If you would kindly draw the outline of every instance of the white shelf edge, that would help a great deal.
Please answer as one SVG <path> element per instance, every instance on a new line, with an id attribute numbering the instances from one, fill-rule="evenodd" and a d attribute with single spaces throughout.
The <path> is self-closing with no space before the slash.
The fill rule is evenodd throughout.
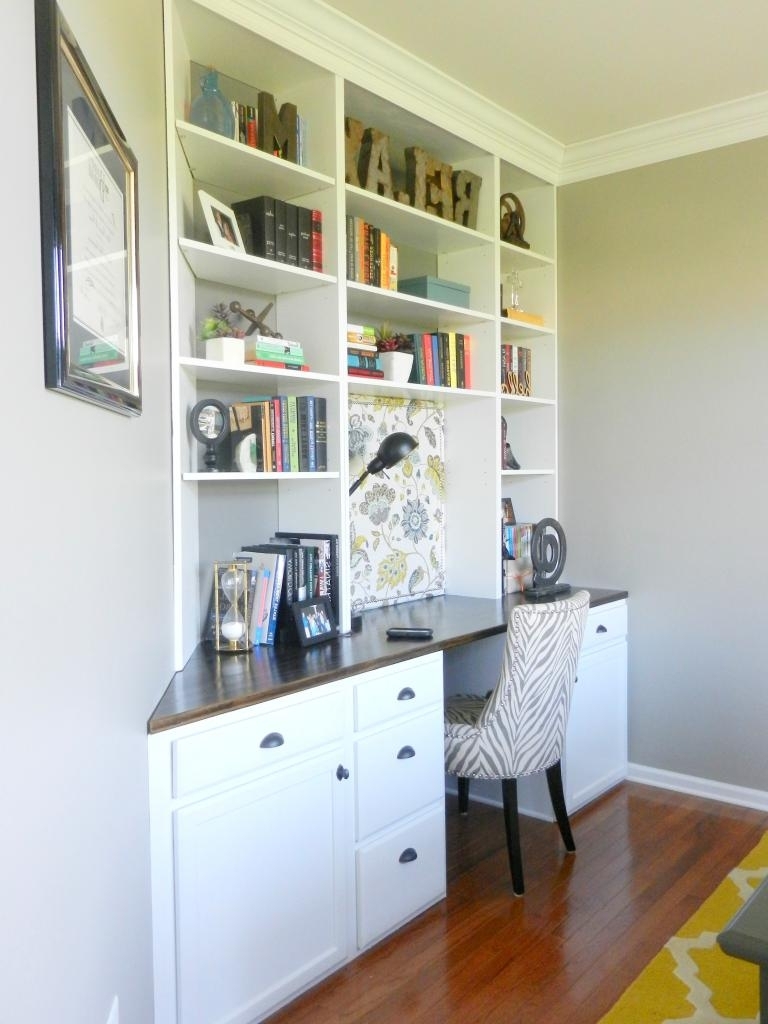
<path id="1" fill-rule="evenodd" d="M 498 393 L 501 400 L 506 403 L 535 406 L 556 406 L 556 400 L 552 399 L 538 398 L 534 396 L 515 395 L 503 393 Z"/>
<path id="2" fill-rule="evenodd" d="M 280 368 L 274 368 L 245 364 L 237 366 L 217 361 L 194 357 L 179 357 L 178 365 L 196 379 L 205 381 L 227 383 L 244 383 L 256 377 L 294 381 L 336 384 L 340 382 L 340 376 L 312 371 L 299 371 Z"/>
<path id="3" fill-rule="evenodd" d="M 383 217 L 391 216 L 396 218 L 403 217 L 403 224 L 412 218 L 412 223 L 444 232 L 446 237 L 454 237 L 457 241 L 457 248 L 463 244 L 467 249 L 482 245 L 495 244 L 496 240 L 490 235 L 476 230 L 397 201 L 357 186 L 346 184 L 345 190 L 348 201 L 344 204 L 346 209 L 350 207 L 349 199 L 363 207 L 370 206 L 371 210 L 381 209 Z"/>
<path id="4" fill-rule="evenodd" d="M 523 320 L 519 320 L 512 318 L 500 317 L 500 321 L 502 328 L 506 327 L 521 330 L 525 333 L 553 336 L 555 334 L 555 330 L 552 326 L 534 324 Z"/>
<path id="5" fill-rule="evenodd" d="M 268 286 L 276 294 L 294 292 L 338 283 L 337 277 L 323 272 L 313 271 L 241 252 L 222 248 L 192 239 L 179 237 L 178 246 L 190 269 L 197 279 L 212 281 L 216 283 L 231 279 L 236 284 L 240 283 L 236 278 L 251 275 L 269 278 Z M 244 286 L 256 290 L 259 280 L 247 281 Z M 281 281 L 283 286 L 273 287 Z"/>
<path id="6" fill-rule="evenodd" d="M 456 399 L 460 398 L 481 399 L 494 398 L 494 393 L 471 388 L 457 388 L 411 383 L 399 383 L 387 379 L 347 376 L 349 394 L 362 393 L 372 393 L 384 391 L 395 397 L 406 397 L 432 399 L 439 398 Z"/>
<path id="7" fill-rule="evenodd" d="M 500 249 L 502 260 L 505 256 L 514 257 L 513 261 L 522 265 L 527 264 L 531 265 L 554 266 L 554 258 L 530 249 L 526 249 L 501 240 L 498 242 Z"/>
<path id="8" fill-rule="evenodd" d="M 492 322 L 496 320 L 495 314 L 491 314 L 465 307 L 443 303 L 397 291 L 385 289 L 347 280 L 346 284 L 348 292 L 363 297 L 368 297 L 374 302 L 385 302 L 402 303 L 405 311 L 408 307 L 425 311 L 432 311 L 457 316 L 467 322 Z"/>
<path id="9" fill-rule="evenodd" d="M 183 472 L 182 479 L 186 482 L 249 482 L 266 480 L 273 481 L 318 480 L 339 479 L 340 475 L 337 471 L 317 472 L 301 472 L 297 473 L 289 472 L 252 473 L 244 472 L 204 472 Z"/>
<path id="10" fill-rule="evenodd" d="M 524 477 L 529 476 L 554 476 L 554 469 L 536 469 L 505 470 L 501 470 L 502 477 L 507 479 Z"/>

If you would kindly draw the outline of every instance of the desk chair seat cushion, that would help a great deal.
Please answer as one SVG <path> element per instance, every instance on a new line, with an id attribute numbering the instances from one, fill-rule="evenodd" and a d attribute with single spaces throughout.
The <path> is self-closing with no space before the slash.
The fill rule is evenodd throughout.
<path id="1" fill-rule="evenodd" d="M 500 677 L 488 699 L 474 695 L 450 696 L 446 703 L 444 732 L 446 772 L 463 778 L 512 779 L 538 772 L 556 764 L 561 758 L 577 664 L 589 606 L 589 594 L 580 590 L 566 598 L 541 604 L 516 605 L 510 614 Z"/>

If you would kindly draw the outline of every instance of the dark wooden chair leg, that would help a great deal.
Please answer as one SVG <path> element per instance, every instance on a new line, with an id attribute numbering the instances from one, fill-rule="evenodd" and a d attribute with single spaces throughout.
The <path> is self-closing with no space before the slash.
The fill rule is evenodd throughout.
<path id="1" fill-rule="evenodd" d="M 553 765 L 546 769 L 547 782 L 551 801 L 556 818 L 564 844 L 567 850 L 572 852 L 576 849 L 565 804 L 560 760 Z"/>
<path id="2" fill-rule="evenodd" d="M 466 814 L 468 810 L 469 789 L 470 781 L 468 777 L 457 777 L 458 793 L 458 809 L 460 814 Z"/>
<path id="3" fill-rule="evenodd" d="M 519 822 L 517 792 L 517 779 L 502 779 L 502 789 L 505 825 L 506 829 L 508 854 L 514 894 L 519 895 L 524 895 L 524 883 L 522 857 L 520 843 Z"/>

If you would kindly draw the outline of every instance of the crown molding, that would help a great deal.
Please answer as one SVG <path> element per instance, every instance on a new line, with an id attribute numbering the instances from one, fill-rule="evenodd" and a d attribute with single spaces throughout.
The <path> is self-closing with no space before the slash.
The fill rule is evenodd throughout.
<path id="1" fill-rule="evenodd" d="M 748 97 L 586 141 L 566 146 L 561 171 L 556 184 L 565 184 L 618 172 L 750 140 L 768 135 L 768 92 Z"/>
<path id="2" fill-rule="evenodd" d="M 318 0 L 198 0 L 202 5 L 231 18 L 288 49 L 299 50 L 315 63 L 454 134 L 551 183 L 560 175 L 564 152 L 563 145 L 516 116 L 469 89 L 459 81 L 423 61 Z"/>
<path id="3" fill-rule="evenodd" d="M 566 146 L 465 86 L 461 82 L 318 0 L 193 0 L 290 50 L 298 51 L 318 65 L 461 138 L 555 185 L 564 185 L 741 142 L 768 135 L 768 92 Z"/>

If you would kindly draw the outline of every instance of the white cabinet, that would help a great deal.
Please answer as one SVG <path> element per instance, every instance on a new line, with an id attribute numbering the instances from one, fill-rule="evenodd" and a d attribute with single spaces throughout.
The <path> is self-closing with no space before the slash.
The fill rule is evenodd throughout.
<path id="1" fill-rule="evenodd" d="M 625 600 L 594 608 L 590 611 L 580 658 L 566 738 L 564 786 L 568 809 L 572 812 L 626 778 L 628 761 L 627 742 L 627 606 Z"/>
<path id="2" fill-rule="evenodd" d="M 433 654 L 149 736 L 156 1024 L 255 1024 L 347 960 L 445 895 L 445 856 L 442 727 L 442 655 Z"/>
<path id="3" fill-rule="evenodd" d="M 346 777 L 351 761 L 348 739 L 348 694 L 333 684 L 296 696 L 280 698 L 257 707 L 150 736 L 150 758 L 155 944 L 156 1024 L 251 1024 L 347 959 L 349 922 L 354 900 L 351 890 L 352 782 Z"/>
<path id="4" fill-rule="evenodd" d="M 446 876 L 445 854 L 442 655 L 435 654 L 369 673 L 355 685 L 355 777 L 356 811 L 357 938 L 359 948 L 366 947 L 445 895 Z"/>

